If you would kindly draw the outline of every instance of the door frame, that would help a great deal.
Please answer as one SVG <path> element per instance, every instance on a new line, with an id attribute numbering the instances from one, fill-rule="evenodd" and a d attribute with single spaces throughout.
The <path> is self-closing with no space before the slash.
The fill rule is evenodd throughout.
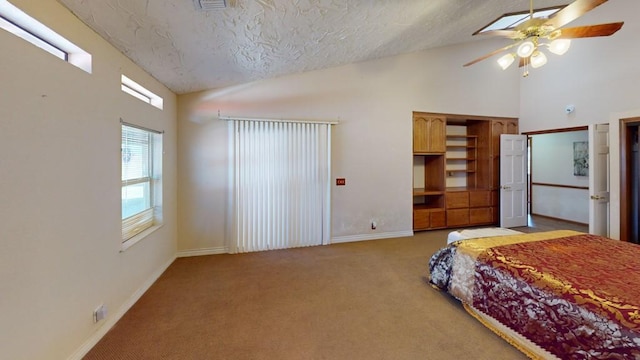
<path id="1" fill-rule="evenodd" d="M 532 135 L 542 135 L 547 134 L 567 132 L 584 131 L 588 131 L 588 126 L 577 126 L 579 127 L 562 128 L 546 130 L 523 132 L 522 135 L 527 135 L 528 143 L 531 146 L 529 151 L 529 155 L 531 155 L 533 150 L 531 139 Z M 528 211 L 529 209 L 529 214 L 533 214 L 533 193 L 532 189 L 533 167 L 532 160 L 529 164 L 528 185 L 528 189 L 529 193 L 528 198 L 529 204 Z"/>
<path id="2" fill-rule="evenodd" d="M 631 223 L 631 212 L 632 208 L 629 200 L 627 196 L 623 196 L 623 194 L 631 194 L 631 190 L 632 182 L 631 178 L 632 174 L 631 170 L 631 158 L 628 154 L 633 142 L 631 138 L 632 133 L 627 129 L 632 126 L 640 126 L 640 117 L 633 117 L 620 119 L 619 143 L 620 157 L 620 241 L 630 241 L 629 234 L 629 227 Z"/>

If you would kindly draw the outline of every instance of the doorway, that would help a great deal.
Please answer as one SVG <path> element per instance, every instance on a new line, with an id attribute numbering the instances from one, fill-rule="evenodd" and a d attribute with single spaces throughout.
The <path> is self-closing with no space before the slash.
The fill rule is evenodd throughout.
<path id="1" fill-rule="evenodd" d="M 549 219 L 567 221 L 582 227 L 589 224 L 589 178 L 584 171 L 575 168 L 575 153 L 577 145 L 583 148 L 589 139 L 588 126 L 529 132 L 522 133 L 528 137 L 529 151 L 528 185 L 529 189 L 529 214 L 543 217 Z"/>
<path id="2" fill-rule="evenodd" d="M 640 129 L 640 118 L 621 119 L 620 134 L 620 139 L 621 185 L 620 189 L 621 193 L 620 200 L 620 240 L 638 243 L 640 235 L 640 159 L 638 145 Z"/>

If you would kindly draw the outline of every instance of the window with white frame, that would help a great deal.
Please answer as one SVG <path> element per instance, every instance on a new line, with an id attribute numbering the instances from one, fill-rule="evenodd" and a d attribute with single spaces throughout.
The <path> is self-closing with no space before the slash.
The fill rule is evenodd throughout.
<path id="1" fill-rule="evenodd" d="M 3 29 L 11 33 L 61 59 L 83 70 L 88 73 L 92 73 L 92 56 L 65 38 L 5 0 L 0 0 L 0 29 Z"/>
<path id="2" fill-rule="evenodd" d="M 156 225 L 160 225 L 162 220 L 162 133 L 129 124 L 123 122 L 122 129 L 121 161 L 122 167 L 122 243 L 128 242 L 144 231 Z"/>
<path id="3" fill-rule="evenodd" d="M 126 93 L 161 110 L 163 109 L 163 98 L 162 98 L 136 82 L 124 75 L 121 75 L 121 90 Z"/>

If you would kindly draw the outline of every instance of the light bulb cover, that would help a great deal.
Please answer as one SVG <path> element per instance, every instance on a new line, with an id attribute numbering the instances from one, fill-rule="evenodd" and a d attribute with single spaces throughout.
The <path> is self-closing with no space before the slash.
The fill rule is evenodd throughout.
<path id="1" fill-rule="evenodd" d="M 536 48 L 535 44 L 531 40 L 527 40 L 520 44 L 517 50 L 517 54 L 519 57 L 526 58 L 532 55 Z"/>
<path id="2" fill-rule="evenodd" d="M 515 58 L 514 54 L 510 53 L 504 55 L 497 60 L 497 62 L 502 69 L 503 70 L 505 70 L 514 62 Z"/>
<path id="3" fill-rule="evenodd" d="M 551 52 L 558 55 L 562 55 L 567 52 L 572 42 L 568 39 L 556 39 L 551 42 L 548 47 L 550 52 Z"/>
<path id="4" fill-rule="evenodd" d="M 530 60 L 532 68 L 538 68 L 546 64 L 547 62 L 547 58 L 545 54 L 539 51 L 535 51 L 531 56 Z"/>

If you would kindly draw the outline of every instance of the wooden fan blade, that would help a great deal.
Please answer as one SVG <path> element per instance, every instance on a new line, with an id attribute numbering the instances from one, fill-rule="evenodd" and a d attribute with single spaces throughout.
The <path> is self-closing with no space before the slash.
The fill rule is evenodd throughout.
<path id="1" fill-rule="evenodd" d="M 466 67 L 474 64 L 493 56 L 499 53 L 509 49 L 517 45 L 520 42 L 517 42 L 512 44 L 496 50 L 483 56 L 476 59 L 463 65 L 463 67 Z"/>
<path id="2" fill-rule="evenodd" d="M 595 25 L 583 26 L 568 28 L 564 28 L 560 30 L 561 34 L 559 38 L 571 39 L 572 38 L 584 38 L 588 37 L 609 36 L 613 34 L 619 30 L 623 26 L 624 22 L 618 22 L 614 23 L 611 23 Z"/>
<path id="3" fill-rule="evenodd" d="M 545 26 L 549 26 L 553 28 L 553 29 L 557 29 L 567 24 L 607 1 L 608 0 L 576 0 L 552 16 L 549 20 L 545 22 Z"/>

